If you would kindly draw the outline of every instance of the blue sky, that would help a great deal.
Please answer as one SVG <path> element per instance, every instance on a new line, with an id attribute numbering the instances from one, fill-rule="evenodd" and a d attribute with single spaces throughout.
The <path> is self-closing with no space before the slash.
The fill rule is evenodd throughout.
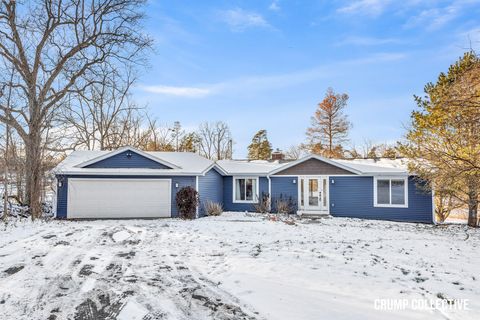
<path id="1" fill-rule="evenodd" d="M 222 120 L 230 125 L 235 142 L 234 157 L 245 157 L 248 144 L 256 131 L 266 129 L 274 148 L 284 149 L 304 141 L 310 118 L 328 87 L 350 94 L 347 112 L 353 125 L 349 144 L 359 147 L 367 140 L 378 143 L 391 142 L 403 137 L 410 113 L 415 107 L 412 94 L 421 94 L 426 83 L 433 80 L 471 46 L 477 50 L 480 46 L 480 1 L 384 0 L 289 1 L 285 0 L 229 1 L 156 1 L 148 2 L 146 30 L 155 39 L 155 51 L 151 56 L 151 66 L 142 73 L 134 92 L 135 101 L 147 105 L 161 123 L 172 123 L 178 119 L 186 129 L 194 129 L 200 122 Z"/>

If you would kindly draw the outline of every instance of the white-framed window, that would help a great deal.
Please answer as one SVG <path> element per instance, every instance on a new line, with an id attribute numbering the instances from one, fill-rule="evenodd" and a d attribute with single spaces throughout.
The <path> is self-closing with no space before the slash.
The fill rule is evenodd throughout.
<path id="1" fill-rule="evenodd" d="M 387 207 L 408 208 L 408 177 L 374 177 L 374 207 Z"/>
<path id="2" fill-rule="evenodd" d="M 233 203 L 257 203 L 259 198 L 259 177 L 233 177 Z"/>

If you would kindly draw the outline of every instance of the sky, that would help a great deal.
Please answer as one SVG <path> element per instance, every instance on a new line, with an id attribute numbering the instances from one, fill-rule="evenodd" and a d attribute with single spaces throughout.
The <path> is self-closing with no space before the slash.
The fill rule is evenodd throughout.
<path id="1" fill-rule="evenodd" d="M 207 1 L 186 0 L 169 1 L 151 0 L 147 2 L 145 30 L 154 40 L 154 49 L 150 55 L 150 65 L 141 73 L 133 95 L 137 102 L 147 106 L 160 123 L 171 125 L 178 120 L 186 130 L 193 130 L 203 121 L 223 121 L 229 124 L 234 140 L 234 158 L 245 158 L 252 136 L 260 129 L 266 129 L 273 147 L 285 150 L 290 146 L 304 142 L 306 129 L 310 124 L 310 119 L 329 86 L 339 93 L 347 93 L 350 97 L 346 111 L 352 124 L 348 146 L 360 148 L 367 141 L 375 143 L 393 143 L 404 136 L 410 120 L 410 112 L 416 108 L 413 95 L 422 95 L 425 84 L 432 81 L 469 48 L 480 49 L 480 0 L 335 0 L 331 1 L 299 0 Z"/>

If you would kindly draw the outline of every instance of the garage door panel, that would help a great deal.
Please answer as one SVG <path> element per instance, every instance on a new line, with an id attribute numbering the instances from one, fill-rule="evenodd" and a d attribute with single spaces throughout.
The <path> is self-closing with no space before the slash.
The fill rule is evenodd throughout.
<path id="1" fill-rule="evenodd" d="M 69 179 L 68 192 L 68 218 L 125 218 L 148 217 L 171 217 L 171 181 L 167 179 Z"/>

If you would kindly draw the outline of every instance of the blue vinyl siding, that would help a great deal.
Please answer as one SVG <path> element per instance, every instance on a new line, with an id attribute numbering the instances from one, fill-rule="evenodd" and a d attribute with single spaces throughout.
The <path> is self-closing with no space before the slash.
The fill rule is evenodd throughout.
<path id="1" fill-rule="evenodd" d="M 57 218 L 67 218 L 68 216 L 67 208 L 68 190 L 68 178 L 99 178 L 138 179 L 171 179 L 172 181 L 171 203 L 172 207 L 171 211 L 172 217 L 178 217 L 178 210 L 176 206 L 175 198 L 177 191 L 183 187 L 188 186 L 195 188 L 196 182 L 196 176 L 106 176 L 84 175 L 79 176 L 57 176 L 58 181 L 61 181 L 62 185 L 61 187 L 57 187 Z M 178 182 L 178 188 L 175 186 Z"/>
<path id="2" fill-rule="evenodd" d="M 173 169 L 169 167 L 132 151 L 127 150 L 118 154 L 86 166 L 86 168 L 138 168 L 161 169 Z M 127 156 L 128 153 L 131 156 Z"/>
<path id="3" fill-rule="evenodd" d="M 207 200 L 223 204 L 223 178 L 215 169 L 211 169 L 203 176 L 198 176 L 199 182 L 199 189 L 200 205 L 199 210 L 200 216 L 205 216 L 206 214 L 204 209 L 204 205 Z"/>
<path id="4" fill-rule="evenodd" d="M 250 203 L 233 203 L 232 199 L 233 199 L 233 176 L 226 176 L 223 178 L 224 198 L 224 209 L 227 211 L 248 211 L 252 212 L 255 211 L 254 204 Z M 268 179 L 265 177 L 259 177 L 259 196 L 261 197 L 263 193 L 268 193 Z"/>
<path id="5" fill-rule="evenodd" d="M 271 177 L 271 196 L 272 201 L 271 205 L 272 207 L 272 212 L 276 212 L 276 201 L 279 199 L 283 199 L 287 201 L 291 200 L 294 207 L 295 213 L 298 208 L 298 177 Z"/>
<path id="6" fill-rule="evenodd" d="M 330 188 L 330 213 L 332 216 L 387 220 L 417 222 L 432 222 L 432 193 L 417 189 L 416 182 L 413 177 L 409 177 L 408 190 L 408 208 L 390 208 L 374 207 L 374 202 L 373 177 L 341 177 L 337 176 L 329 178 Z"/>

